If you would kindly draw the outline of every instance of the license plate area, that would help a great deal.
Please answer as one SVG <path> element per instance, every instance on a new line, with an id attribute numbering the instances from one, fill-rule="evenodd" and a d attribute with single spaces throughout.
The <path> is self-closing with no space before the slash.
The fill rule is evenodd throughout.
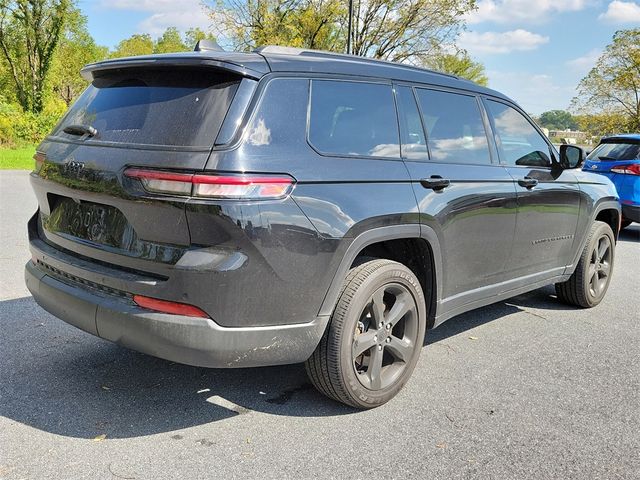
<path id="1" fill-rule="evenodd" d="M 51 214 L 42 220 L 45 229 L 53 233 L 62 234 L 95 243 L 120 249 L 127 249 L 136 239 L 136 235 L 133 229 L 122 213 L 116 207 L 91 202 L 75 200 L 67 197 L 49 194 L 49 201 Z"/>

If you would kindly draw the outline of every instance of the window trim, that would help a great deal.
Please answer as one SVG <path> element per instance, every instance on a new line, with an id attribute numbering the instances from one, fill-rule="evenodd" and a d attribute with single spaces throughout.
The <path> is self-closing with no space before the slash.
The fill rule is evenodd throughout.
<path id="1" fill-rule="evenodd" d="M 515 104 L 493 97 L 481 95 L 483 106 L 486 111 L 491 127 L 493 133 L 497 157 L 500 165 L 511 168 L 525 168 L 530 169 L 535 168 L 540 169 L 551 170 L 554 164 L 558 162 L 557 151 L 546 135 L 542 131 L 530 118 L 524 111 Z M 524 119 L 528 122 L 541 137 L 548 147 L 550 156 L 551 164 L 547 166 L 515 165 L 511 165 L 504 160 L 500 154 L 500 148 L 499 135 L 495 125 L 494 116 L 490 114 L 490 110 L 486 102 L 489 101 L 499 103 L 512 108 L 522 115 Z"/>
<path id="2" fill-rule="evenodd" d="M 306 128 L 305 139 L 310 148 L 320 156 L 334 158 L 346 158 L 372 160 L 395 161 L 403 161 L 402 157 L 401 146 L 400 129 L 397 106 L 395 96 L 393 89 L 393 82 L 389 80 L 377 79 L 367 79 L 365 80 L 359 79 L 328 77 L 307 77 L 309 84 L 307 103 Z M 382 85 L 389 87 L 394 106 L 395 118 L 395 123 L 397 131 L 399 153 L 397 157 L 381 156 L 377 156 L 329 152 L 325 152 L 314 146 L 310 139 L 311 119 L 311 107 L 314 81 L 342 82 L 353 83 L 361 83 L 365 84 Z"/>
<path id="3" fill-rule="evenodd" d="M 412 84 L 402 84 L 394 83 L 393 86 L 394 96 L 396 104 L 398 126 L 400 137 L 400 152 L 402 161 L 427 162 L 431 162 L 431 153 L 429 144 L 424 125 L 424 120 L 416 94 Z M 425 140 L 427 153 L 425 159 L 410 159 L 404 155 L 403 142 L 402 135 L 403 131 L 401 119 L 401 111 L 399 105 L 400 105 L 398 96 L 399 94 L 396 88 L 408 89 L 410 95 L 413 100 L 417 110 L 423 135 Z"/>
<path id="4" fill-rule="evenodd" d="M 479 95 L 467 91 L 444 87 L 425 85 L 411 85 L 414 95 L 414 99 L 417 105 L 425 138 L 427 143 L 427 148 L 429 155 L 428 160 L 416 160 L 403 158 L 405 161 L 437 163 L 443 164 L 456 165 L 485 166 L 493 166 L 500 164 L 496 162 L 497 156 L 497 147 L 496 150 L 496 155 L 494 158 L 494 149 L 493 144 L 485 117 L 486 113 L 480 99 Z M 489 156 L 489 161 L 481 163 L 441 162 L 432 159 L 429 136 L 424 121 L 424 115 L 421 103 L 419 99 L 417 90 L 429 90 L 474 98 L 480 115 L 486 138 Z"/>

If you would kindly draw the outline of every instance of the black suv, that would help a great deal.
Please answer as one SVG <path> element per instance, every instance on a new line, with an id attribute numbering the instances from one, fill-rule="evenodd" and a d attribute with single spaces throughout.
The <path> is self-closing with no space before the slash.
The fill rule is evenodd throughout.
<path id="1" fill-rule="evenodd" d="M 32 182 L 40 207 L 28 224 L 32 257 L 26 266 L 26 283 L 39 305 L 68 323 L 107 340 L 172 361 L 208 367 L 243 367 L 304 362 L 313 385 L 329 397 L 359 408 L 375 407 L 391 399 L 411 376 L 427 330 L 460 313 L 553 283 L 561 300 L 586 308 L 600 303 L 611 277 L 621 212 L 615 189 L 607 178 L 578 170 L 582 150 L 566 146 L 558 153 L 527 115 L 504 95 L 455 77 L 397 64 L 319 52 L 267 46 L 250 54 L 211 50 L 111 60 L 86 66 L 81 73 L 92 83 L 38 149 Z"/>

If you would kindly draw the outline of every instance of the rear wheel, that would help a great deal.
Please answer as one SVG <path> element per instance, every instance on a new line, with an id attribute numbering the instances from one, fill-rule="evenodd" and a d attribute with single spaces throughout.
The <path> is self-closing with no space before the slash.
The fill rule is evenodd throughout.
<path id="1" fill-rule="evenodd" d="M 426 305 L 420 284 L 411 270 L 399 263 L 387 260 L 372 260 L 353 268 L 345 279 L 339 299 L 326 331 L 314 354 L 306 363 L 306 370 L 311 381 L 322 393 L 331 398 L 357 408 L 372 408 L 387 402 L 400 391 L 409 378 L 416 364 L 423 344 L 426 322 Z"/>
<path id="2" fill-rule="evenodd" d="M 609 285 L 614 264 L 615 252 L 615 237 L 609 225 L 603 222 L 596 221 L 592 226 L 586 243 L 575 271 L 568 281 L 555 285 L 557 296 L 563 302 L 585 308 L 593 307 L 600 303 L 606 293 Z"/>

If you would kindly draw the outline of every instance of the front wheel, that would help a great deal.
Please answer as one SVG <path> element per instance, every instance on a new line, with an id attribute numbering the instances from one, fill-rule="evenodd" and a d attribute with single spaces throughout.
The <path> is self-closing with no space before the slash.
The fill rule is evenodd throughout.
<path id="1" fill-rule="evenodd" d="M 615 237 L 609 225 L 603 222 L 595 221 L 592 226 L 586 243 L 575 271 L 566 282 L 556 284 L 555 287 L 558 298 L 565 303 L 585 308 L 593 307 L 599 304 L 604 297 L 610 282 L 614 264 L 615 254 Z"/>
<path id="2" fill-rule="evenodd" d="M 372 408 L 387 402 L 400 391 L 409 378 L 417 362 L 423 343 L 426 324 L 426 305 L 422 288 L 412 271 L 402 264 L 387 260 L 372 260 L 353 268 L 345 279 L 339 299 L 326 331 L 316 350 L 305 365 L 310 380 L 319 391 L 331 398 L 357 408 Z"/>

